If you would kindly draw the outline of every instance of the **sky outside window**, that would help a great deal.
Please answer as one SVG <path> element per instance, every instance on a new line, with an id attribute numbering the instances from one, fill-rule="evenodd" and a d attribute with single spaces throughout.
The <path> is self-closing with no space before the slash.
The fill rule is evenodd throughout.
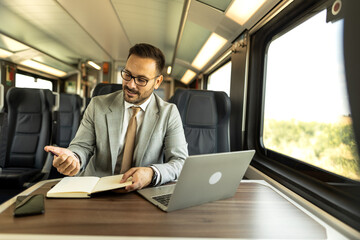
<path id="1" fill-rule="evenodd" d="M 231 73 L 231 61 L 229 61 L 229 62 L 225 64 L 209 76 L 208 80 L 207 89 L 207 90 L 220 91 L 224 91 L 229 97 L 230 95 Z"/>
<path id="2" fill-rule="evenodd" d="M 16 76 L 15 87 L 24 88 L 31 88 L 46 89 L 53 90 L 53 86 L 51 81 L 40 79 L 36 79 L 33 77 L 21 74 L 16 74 Z"/>

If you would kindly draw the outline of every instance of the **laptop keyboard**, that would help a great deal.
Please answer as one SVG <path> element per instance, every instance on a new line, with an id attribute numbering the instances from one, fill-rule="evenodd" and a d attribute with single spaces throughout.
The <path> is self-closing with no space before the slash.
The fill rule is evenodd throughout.
<path id="1" fill-rule="evenodd" d="M 166 194 L 164 195 L 156 196 L 152 197 L 154 200 L 164 205 L 164 206 L 168 206 L 169 201 L 172 194 Z"/>

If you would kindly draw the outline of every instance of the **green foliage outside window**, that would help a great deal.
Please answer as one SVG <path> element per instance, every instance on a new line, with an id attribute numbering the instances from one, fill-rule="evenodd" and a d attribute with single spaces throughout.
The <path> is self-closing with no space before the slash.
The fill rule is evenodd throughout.
<path id="1" fill-rule="evenodd" d="M 293 120 L 288 121 L 282 120 L 266 119 L 264 126 L 264 146 L 268 149 L 273 150 L 326 170 L 355 180 L 360 181 L 360 162 L 350 117 L 344 117 L 339 123 L 307 122 Z"/>

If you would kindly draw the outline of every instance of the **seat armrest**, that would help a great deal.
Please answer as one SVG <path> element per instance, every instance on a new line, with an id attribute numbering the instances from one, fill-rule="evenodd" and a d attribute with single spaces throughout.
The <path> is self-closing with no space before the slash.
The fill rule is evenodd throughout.
<path id="1" fill-rule="evenodd" d="M 51 168 L 52 167 L 53 155 L 52 156 L 51 152 L 48 152 L 46 160 L 41 172 L 43 175 L 42 179 L 40 180 L 47 180 L 50 174 Z"/>

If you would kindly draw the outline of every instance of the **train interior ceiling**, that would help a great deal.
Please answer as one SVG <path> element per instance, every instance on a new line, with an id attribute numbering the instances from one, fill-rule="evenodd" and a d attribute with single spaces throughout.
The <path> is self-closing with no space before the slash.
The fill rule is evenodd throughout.
<path id="1" fill-rule="evenodd" d="M 360 210 L 358 204 L 360 197 L 360 163 L 357 144 L 360 140 L 360 118 L 358 88 L 358 36 L 345 27 L 342 5 L 349 6 L 351 1 L 342 0 L 260 0 L 256 1 L 232 0 L 65 0 L 0 0 L 0 105 L 1 109 L 0 170 L 5 169 L 8 154 L 3 150 L 9 145 L 4 133 L 9 123 L 4 124 L 8 107 L 7 99 L 12 89 L 29 88 L 50 89 L 43 92 L 52 112 L 51 120 L 59 125 L 52 126 L 51 143 L 65 147 L 77 131 L 66 126 L 62 131 L 59 112 L 76 110 L 80 113 L 71 117 L 71 122 L 79 121 L 91 97 L 102 94 L 95 90 L 97 85 L 109 86 L 113 92 L 122 82 L 120 72 L 126 64 L 129 48 L 138 43 L 149 43 L 161 49 L 165 55 L 166 63 L 163 72 L 164 80 L 156 93 L 166 101 L 171 101 L 177 89 L 224 91 L 232 103 L 228 130 L 229 138 L 229 149 L 233 151 L 256 149 L 256 154 L 246 175 L 247 179 L 264 179 L 285 192 L 290 191 L 297 194 L 306 200 L 321 210 L 316 210 L 319 218 L 351 238 L 355 236 L 360 237 Z M 321 19 L 321 27 L 332 25 L 338 35 L 330 35 L 335 44 L 341 43 L 341 50 L 332 51 L 335 55 L 344 50 L 345 60 L 336 66 L 316 64 L 319 45 L 334 46 L 321 39 L 319 28 L 307 33 L 304 26 L 298 35 L 293 34 L 298 26 L 318 25 L 317 19 Z M 321 122 L 295 119 L 284 122 L 285 112 L 300 116 L 303 106 L 325 108 L 312 112 L 313 116 L 328 117 L 322 112 L 336 110 L 336 101 L 344 104 L 346 111 L 336 118 L 341 122 L 335 124 L 327 119 Z M 27 183 L 13 188 L 0 185 L 0 204 L 40 180 L 61 177 L 53 168 Z M 342 78 L 331 87 L 325 78 L 316 85 L 312 79 L 307 80 L 300 72 L 307 72 L 306 66 L 316 68 L 318 79 L 340 74 Z M 331 149 L 322 146 L 316 147 L 315 137 L 321 135 L 318 139 L 328 141 L 335 128 L 343 141 Z M 346 172 L 319 162 L 331 160 L 338 152 L 344 152 L 345 158 L 332 160 L 350 169 Z M 300 147 L 294 146 L 295 137 L 303 144 L 306 140 L 311 147 L 300 154 Z M 320 92 L 328 92 L 329 103 L 320 102 Z M 284 45 L 284 39 L 293 33 L 292 45 Z M 297 65 L 295 59 L 298 53 L 305 57 Z M 311 164 L 300 157 L 305 156 L 316 160 Z M 296 132 L 287 124 L 292 124 L 303 129 Z M 341 73 L 331 74 L 329 69 L 339 69 Z M 69 110 L 60 104 L 75 104 Z M 49 156 L 42 170 L 49 168 Z M 360 21 L 358 17 L 352 20 L 356 27 Z M 280 69 L 281 74 L 275 76 L 273 69 Z M 282 48 L 284 55 L 272 53 Z M 299 80 L 291 86 L 289 78 Z M 278 113 L 282 118 L 270 119 Z M 298 98 L 296 105 L 292 98 Z M 340 88 L 345 90 L 337 95 Z M 311 86 L 316 90 L 310 92 Z M 276 133 L 275 128 L 282 129 Z"/>
<path id="2" fill-rule="evenodd" d="M 146 42 L 158 47 L 164 52 L 166 60 L 165 83 L 170 83 L 172 87 L 168 89 L 164 83 L 167 98 L 171 96 L 176 87 L 186 88 L 188 86 L 200 88 L 200 82 L 195 80 L 210 68 L 214 61 L 231 48 L 233 44 L 246 29 L 250 29 L 257 22 L 277 4 L 280 0 L 272 0 L 266 1 L 259 7 L 254 5 L 256 12 L 250 15 L 248 19 L 238 19 L 228 10 L 231 0 L 217 1 L 185 1 L 181 0 L 165 1 L 153 1 L 139 0 L 130 2 L 122 0 L 100 1 L 69 1 L 65 0 L 53 1 L 23 1 L 1 0 L 0 4 L 1 8 L 1 32 L 0 41 L 1 55 L 4 60 L 15 64 L 17 69 L 33 71 L 35 65 L 43 64 L 57 70 L 46 77 L 60 79 L 60 91 L 63 91 L 62 84 L 67 87 L 67 92 L 75 91 L 85 97 L 90 97 L 91 91 L 98 82 L 120 82 L 118 72 L 125 64 L 129 48 L 137 43 Z M 201 49 L 210 56 L 197 56 Z M 89 63 L 97 63 L 100 70 L 96 70 Z M 204 45 L 207 40 L 209 45 L 203 50 Z M 71 88 L 75 83 L 77 89 Z"/>

